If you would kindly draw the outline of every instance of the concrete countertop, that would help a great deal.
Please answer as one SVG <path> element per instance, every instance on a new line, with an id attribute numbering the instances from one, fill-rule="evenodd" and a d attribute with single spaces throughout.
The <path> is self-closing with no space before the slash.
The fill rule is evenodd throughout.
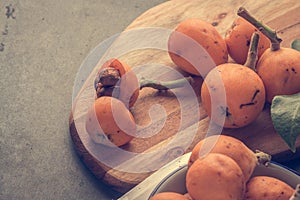
<path id="1" fill-rule="evenodd" d="M 75 152 L 69 135 L 68 120 L 72 103 L 72 92 L 75 78 L 81 64 L 89 52 L 102 41 L 122 31 L 139 15 L 150 8 L 165 1 L 162 0 L 97 0 L 71 0 L 61 1 L 55 0 L 51 1 L 29 0 L 25 1 L 13 0 L 1 0 L 0 5 L 0 88 L 1 92 L 0 105 L 0 200 L 32 199 L 36 200 L 41 199 L 81 199 L 114 199 L 119 195 L 112 192 L 98 181 L 81 162 Z"/>
<path id="2" fill-rule="evenodd" d="M 165 1 L 165 0 L 67 0 L 63 1 L 55 0 L 51 1 L 29 0 L 1 0 L 0 5 L 0 88 L 1 92 L 0 105 L 0 200 L 21 199 L 25 200 L 50 199 L 90 199 L 116 199 L 120 195 L 113 192 L 94 177 L 81 162 L 76 154 L 70 137 L 68 120 L 72 103 L 72 92 L 77 71 L 85 58 L 94 47 L 107 38 L 124 30 L 135 18 L 148 9 Z M 294 168 L 300 169 L 298 165 Z"/>

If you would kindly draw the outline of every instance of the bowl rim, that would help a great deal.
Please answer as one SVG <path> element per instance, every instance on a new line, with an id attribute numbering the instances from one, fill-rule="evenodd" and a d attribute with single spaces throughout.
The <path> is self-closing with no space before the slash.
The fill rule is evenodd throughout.
<path id="1" fill-rule="evenodd" d="M 161 180 L 155 187 L 150 194 L 148 200 L 153 196 L 154 196 L 159 188 L 172 176 L 178 172 L 188 167 L 188 164 L 185 164 L 180 167 L 169 173 L 168 175 L 161 179 Z M 300 177 L 300 172 L 299 172 L 284 165 L 275 161 L 270 161 L 269 163 L 275 166 L 280 167 L 291 172 L 292 173 Z"/>
<path id="2" fill-rule="evenodd" d="M 168 181 L 168 179 L 179 171 L 183 170 L 183 169 L 187 168 L 187 166 L 189 165 L 185 164 L 175 170 L 171 172 L 166 176 L 162 179 L 161 180 L 155 187 L 152 191 L 151 194 L 150 194 L 148 199 L 149 199 L 156 194 L 157 190 L 161 187 L 161 184 L 162 186 L 167 179 Z"/>
<path id="3" fill-rule="evenodd" d="M 153 190 L 150 195 L 151 198 L 161 186 L 163 184 L 164 184 L 165 181 L 168 180 L 168 179 L 179 171 L 181 171 L 183 169 L 187 168 L 187 166 L 189 165 L 185 164 L 184 165 L 178 168 L 170 173 L 161 180 L 156 186 Z"/>
<path id="4" fill-rule="evenodd" d="M 275 161 L 270 161 L 270 163 L 271 163 L 278 166 L 283 168 L 295 174 L 296 176 L 297 174 L 300 178 L 300 172 L 297 171 L 283 164 L 279 163 Z"/>

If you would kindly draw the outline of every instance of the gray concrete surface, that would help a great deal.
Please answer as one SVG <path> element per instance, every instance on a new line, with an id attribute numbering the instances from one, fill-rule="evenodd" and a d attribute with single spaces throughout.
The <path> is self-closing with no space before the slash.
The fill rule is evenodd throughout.
<path id="1" fill-rule="evenodd" d="M 98 44 L 111 36 L 120 32 L 138 16 L 146 10 L 166 0 L 63 0 L 0 0 L 0 147 L 0 200 L 35 200 L 54 199 L 59 200 L 66 199 L 79 200 L 90 199 L 115 199 L 120 195 L 113 192 L 94 177 L 81 162 L 75 153 L 71 139 L 69 135 L 68 122 L 72 101 L 73 84 L 78 70 L 81 64 L 90 51 Z"/>
<path id="2" fill-rule="evenodd" d="M 63 1 L 55 0 L 0 0 L 0 89 L 1 93 L 0 104 L 0 199 L 5 200 L 72 199 L 115 199 L 119 195 L 112 192 L 94 177 L 85 167 L 78 158 L 73 148 L 68 129 L 68 119 L 72 102 L 72 90 L 77 71 L 88 53 L 99 43 L 111 36 L 121 31 L 137 17 L 146 10 L 164 1 L 162 0 L 67 0 Z"/>

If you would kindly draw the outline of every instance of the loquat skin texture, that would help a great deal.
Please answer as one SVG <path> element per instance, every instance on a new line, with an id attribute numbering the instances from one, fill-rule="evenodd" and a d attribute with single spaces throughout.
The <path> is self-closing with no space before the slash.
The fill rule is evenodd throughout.
<path id="1" fill-rule="evenodd" d="M 103 144 L 109 146 L 121 146 L 126 144 L 130 142 L 135 134 L 136 130 L 136 126 L 135 121 L 131 113 L 121 101 L 115 98 L 111 97 L 105 96 L 96 99 L 94 103 L 88 111 L 86 119 L 86 129 L 88 133 L 92 139 L 95 143 Z"/>
<path id="2" fill-rule="evenodd" d="M 242 200 L 244 195 L 245 189 L 245 181 L 242 170 L 236 162 L 231 158 L 225 155 L 216 153 L 209 153 L 204 157 L 196 160 L 190 168 L 188 169 L 186 177 L 186 187 L 189 194 L 194 200 L 206 200 L 210 199 L 219 200 Z"/>
<path id="3" fill-rule="evenodd" d="M 163 193 L 159 193 L 150 198 L 150 200 L 190 200 L 187 197 L 181 194 L 173 192 L 161 192 Z"/>
<path id="4" fill-rule="evenodd" d="M 241 17 L 237 17 L 230 28 L 227 31 L 225 36 L 225 40 L 228 50 L 228 52 L 230 56 L 236 63 L 241 64 L 245 64 L 247 57 L 248 52 L 251 38 L 252 34 L 257 30 L 254 26 Z M 259 37 L 260 39 L 258 43 L 258 47 L 257 52 L 258 57 L 259 59 L 264 52 L 264 51 L 270 47 L 271 43 L 270 41 L 265 35 L 258 31 Z"/>
<path id="5" fill-rule="evenodd" d="M 271 103 L 275 95 L 289 95 L 294 94 L 300 92 L 300 52 L 294 49 L 281 47 L 279 50 L 273 51 L 270 49 L 266 50 L 262 57 L 258 61 L 256 68 L 258 74 L 261 78 L 265 86 L 266 92 L 266 98 L 267 102 Z"/>
<path id="6" fill-rule="evenodd" d="M 199 142 L 196 145 L 193 149 L 188 163 L 188 167 L 191 167 L 194 162 L 205 153 L 218 153 L 226 155 L 233 159 L 237 163 L 241 169 L 244 175 L 245 181 L 249 180 L 254 170 L 258 163 L 257 159 L 254 152 L 250 149 L 241 141 L 233 137 L 224 135 L 215 135 L 203 139 Z"/>
<path id="7" fill-rule="evenodd" d="M 275 200 L 273 199 L 280 200 L 289 200 L 292 195 L 293 195 L 294 189 L 290 186 L 284 182 L 280 180 L 273 177 L 263 176 L 257 176 L 250 179 L 246 186 L 245 198 L 243 199 L 248 200 L 255 200 L 259 199 L 268 200 Z"/>
<path id="8" fill-rule="evenodd" d="M 191 18 L 185 20 L 180 23 L 170 35 L 168 42 L 168 50 L 170 57 L 174 63 L 176 65 L 184 71 L 194 75 L 205 77 L 208 72 L 213 68 L 219 64 L 227 62 L 228 58 L 228 54 L 226 44 L 224 39 L 218 32 L 214 26 L 207 22 L 203 20 L 195 18 Z"/>
<path id="9" fill-rule="evenodd" d="M 218 66 L 209 72 L 202 85 L 201 92 L 201 97 L 202 103 L 210 118 L 217 124 L 226 128 L 238 128 L 246 126 L 256 120 L 263 109 L 265 102 L 265 88 L 262 80 L 253 70 L 245 66 L 233 63 L 226 63 Z M 226 98 L 226 102 L 222 102 L 222 98 Z"/>
<path id="10" fill-rule="evenodd" d="M 190 197 L 189 193 L 185 193 L 184 196 L 189 200 L 193 200 L 191 196 Z"/>

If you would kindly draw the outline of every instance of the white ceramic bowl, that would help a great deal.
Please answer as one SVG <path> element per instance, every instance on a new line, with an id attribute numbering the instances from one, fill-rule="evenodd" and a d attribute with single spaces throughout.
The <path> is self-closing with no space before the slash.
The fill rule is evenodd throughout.
<path id="1" fill-rule="evenodd" d="M 268 166 L 268 167 L 261 165 L 257 166 L 252 176 L 256 176 L 261 175 L 274 177 L 279 179 L 285 182 L 295 189 L 296 185 L 300 183 L 300 173 L 297 172 L 279 164 L 274 162 L 271 162 Z M 165 192 L 175 192 L 179 193 L 184 194 L 187 192 L 185 184 L 185 178 L 187 170 L 187 165 L 186 165 L 174 171 L 164 178 L 162 180 L 155 188 L 152 192 L 149 198 L 158 193 Z"/>

